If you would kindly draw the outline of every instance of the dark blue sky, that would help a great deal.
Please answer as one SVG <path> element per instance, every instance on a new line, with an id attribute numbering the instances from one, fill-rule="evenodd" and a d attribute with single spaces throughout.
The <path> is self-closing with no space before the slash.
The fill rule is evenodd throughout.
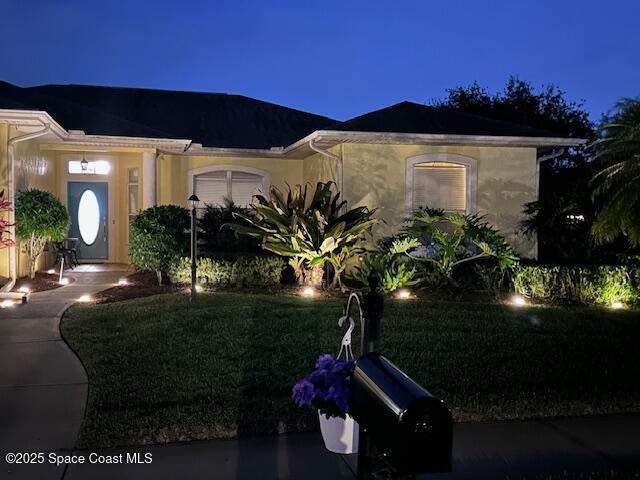
<path id="1" fill-rule="evenodd" d="M 640 96 L 640 0 L 435 1 L 275 0 L 248 1 L 166 0 L 1 0 L 0 19 L 0 78 L 22 86 L 46 83 L 78 83 L 238 93 L 342 119 L 403 100 L 423 102 L 444 96 L 446 88 L 468 84 L 475 79 L 492 90 L 501 88 L 511 73 L 538 85 L 553 83 L 561 87 L 573 101 L 582 99 L 595 120 L 622 96 Z"/>

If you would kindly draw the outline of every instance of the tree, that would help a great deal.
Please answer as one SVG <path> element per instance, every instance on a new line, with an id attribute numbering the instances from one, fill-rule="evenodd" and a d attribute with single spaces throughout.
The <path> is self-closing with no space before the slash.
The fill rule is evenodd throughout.
<path id="1" fill-rule="evenodd" d="M 528 218 L 523 225 L 523 230 L 528 234 L 537 235 L 539 246 L 539 258 L 544 261 L 559 262 L 588 261 L 599 253 L 593 247 L 589 233 L 594 209 L 587 184 L 592 174 L 588 153 L 582 145 L 574 148 L 564 149 L 558 157 L 541 164 L 539 200 L 527 205 L 525 209 Z M 595 129 L 582 103 L 567 101 L 564 92 L 552 85 L 544 86 L 537 92 L 529 82 L 510 77 L 503 91 L 492 94 L 476 83 L 469 86 L 450 89 L 445 99 L 435 102 L 435 106 L 528 126 L 547 132 L 551 135 L 564 136 L 592 140 L 596 138 Z"/>
<path id="2" fill-rule="evenodd" d="M 233 215 L 241 221 L 228 225 L 237 233 L 260 239 L 262 248 L 282 256 L 289 257 L 289 265 L 293 268 L 299 283 L 321 286 L 324 275 L 324 264 L 329 263 L 333 269 L 332 289 L 343 285 L 341 278 L 348 260 L 360 252 L 364 234 L 370 231 L 378 221 L 371 216 L 376 212 L 365 207 L 358 207 L 341 213 L 346 206 L 346 201 L 339 201 L 340 193 L 332 193 L 333 182 L 322 183 L 318 182 L 311 201 L 307 202 L 307 187 L 298 186 L 289 189 L 286 198 L 279 189 L 272 187 L 269 198 L 259 195 L 255 197 L 257 201 L 253 206 L 253 215 L 248 215 L 237 212 Z"/>
<path id="3" fill-rule="evenodd" d="M 32 189 L 18 192 L 16 196 L 16 236 L 25 241 L 24 245 L 29 259 L 29 278 L 34 279 L 37 260 L 42 253 L 47 242 L 52 241 L 61 241 L 66 237 L 70 224 L 69 214 L 65 206 L 51 193 L 36 189 Z"/>
<path id="4" fill-rule="evenodd" d="M 9 236 L 8 228 L 12 226 L 5 218 L 7 213 L 11 207 L 11 203 L 4 197 L 4 190 L 0 192 L 0 249 L 6 248 L 15 245 L 14 240 Z"/>
<path id="5" fill-rule="evenodd" d="M 167 272 L 173 263 L 187 252 L 188 238 L 187 233 L 190 221 L 189 214 L 186 209 L 175 205 L 163 205 L 153 207 L 140 211 L 131 223 L 130 230 L 130 258 L 133 265 L 141 269 L 155 271 L 160 285 L 162 284 L 162 274 Z"/>
<path id="6" fill-rule="evenodd" d="M 631 246 L 640 246 L 640 99 L 625 99 L 618 103 L 613 114 L 604 118 L 599 130 L 600 138 L 589 146 L 594 152 L 593 162 L 597 170 L 592 180 L 593 197 L 598 207 L 596 218 L 591 230 L 597 242 L 609 242 L 623 235 Z"/>

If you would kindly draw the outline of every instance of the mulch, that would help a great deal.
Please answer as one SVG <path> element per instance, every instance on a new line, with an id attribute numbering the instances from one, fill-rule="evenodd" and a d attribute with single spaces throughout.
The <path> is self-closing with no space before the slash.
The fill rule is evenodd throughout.
<path id="1" fill-rule="evenodd" d="M 27 287 L 31 293 L 45 291 L 55 289 L 61 287 L 59 283 L 59 274 L 50 274 L 43 272 L 36 272 L 36 276 L 34 280 L 27 277 L 22 277 L 18 279 L 12 291 L 18 292 L 21 287 Z M 74 279 L 66 275 L 63 277 L 68 279 L 69 283 L 73 283 Z"/>
<path id="2" fill-rule="evenodd" d="M 172 284 L 165 278 L 166 284 L 158 285 L 157 277 L 154 272 L 143 271 L 133 273 L 125 277 L 128 281 L 128 285 L 119 285 L 100 292 L 94 296 L 96 303 L 110 303 L 125 300 L 167 293 L 173 293 L 179 291 L 180 287 Z"/>

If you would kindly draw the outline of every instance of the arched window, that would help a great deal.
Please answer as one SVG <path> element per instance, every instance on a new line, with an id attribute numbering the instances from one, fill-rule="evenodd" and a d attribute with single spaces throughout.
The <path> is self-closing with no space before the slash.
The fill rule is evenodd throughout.
<path id="1" fill-rule="evenodd" d="M 238 206 L 247 206 L 253 203 L 253 196 L 259 193 L 267 193 L 270 187 L 270 173 L 250 167 L 227 165 L 217 165 L 196 169 L 189 172 L 189 181 L 190 191 L 198 196 L 202 205 L 208 204 L 213 205 L 223 205 L 226 198 L 232 201 Z"/>
<path id="2" fill-rule="evenodd" d="M 406 208 L 408 212 L 416 210 L 421 207 L 428 207 L 471 214 L 476 212 L 476 196 L 477 174 L 476 159 L 456 154 L 435 153 L 422 155 L 407 159 L 406 176 Z"/>

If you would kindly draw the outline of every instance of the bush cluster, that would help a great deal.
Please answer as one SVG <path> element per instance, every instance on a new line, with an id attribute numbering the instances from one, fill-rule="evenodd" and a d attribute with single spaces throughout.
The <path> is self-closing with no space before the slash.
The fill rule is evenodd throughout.
<path id="1" fill-rule="evenodd" d="M 261 255 L 243 255 L 233 258 L 199 258 L 197 262 L 196 274 L 199 283 L 204 286 L 219 287 L 270 287 L 279 285 L 284 265 L 283 259 L 275 256 Z M 186 256 L 175 261 L 169 271 L 171 281 L 176 284 L 188 284 L 191 280 L 191 260 Z"/>
<path id="2" fill-rule="evenodd" d="M 574 303 L 610 305 L 615 302 L 630 303 L 638 303 L 640 271 L 639 267 L 623 266 L 575 266 L 541 265 L 522 265 L 517 268 L 513 275 L 514 290 L 519 294 L 535 300 L 551 303 Z"/>

